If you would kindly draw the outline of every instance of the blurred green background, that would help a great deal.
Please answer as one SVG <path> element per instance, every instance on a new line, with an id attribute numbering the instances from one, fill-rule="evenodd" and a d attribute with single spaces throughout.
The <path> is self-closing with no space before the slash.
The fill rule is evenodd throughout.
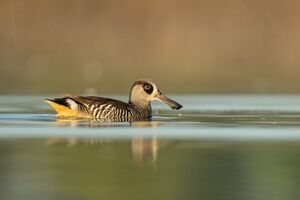
<path id="1" fill-rule="evenodd" d="M 21 94 L 41 94 L 70 92 L 83 93 L 127 93 L 134 79 L 149 77 L 158 83 L 163 91 L 181 94 L 194 93 L 300 93 L 299 75 L 300 69 L 300 2 L 295 0 L 201 0 L 197 1 L 189 0 L 154 0 L 148 1 L 132 0 L 128 1 L 102 0 L 1 0 L 0 7 L 0 93 Z"/>

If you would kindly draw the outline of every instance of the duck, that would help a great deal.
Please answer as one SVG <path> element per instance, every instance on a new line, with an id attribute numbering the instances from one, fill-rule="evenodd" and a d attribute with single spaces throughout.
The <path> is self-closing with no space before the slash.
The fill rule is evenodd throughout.
<path id="1" fill-rule="evenodd" d="M 165 104 L 174 110 L 180 110 L 183 106 L 177 102 L 169 98 L 161 92 L 156 84 L 152 80 L 148 79 L 140 79 L 134 82 L 130 90 L 128 103 L 118 100 L 103 97 L 93 96 L 81 96 L 70 94 L 64 94 L 62 98 L 45 99 L 46 104 L 47 103 L 57 112 L 56 117 L 61 118 L 86 118 L 107 121 L 129 121 L 148 120 L 152 118 L 152 113 L 151 102 L 156 100 L 161 102 Z"/>

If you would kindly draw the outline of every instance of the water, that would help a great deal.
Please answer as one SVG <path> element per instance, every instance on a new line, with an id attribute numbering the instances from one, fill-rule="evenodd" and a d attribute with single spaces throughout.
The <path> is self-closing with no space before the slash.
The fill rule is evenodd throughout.
<path id="1" fill-rule="evenodd" d="M 65 199 L 202 199 L 299 199 L 300 169 L 300 96 L 259 96 L 221 95 L 203 96 L 172 96 L 185 106 L 181 111 L 171 111 L 162 104 L 154 104 L 154 117 L 152 122 L 114 123 L 102 123 L 85 120 L 57 120 L 49 107 L 41 101 L 47 96 L 0 96 L 0 199 Z M 125 97 L 118 96 L 114 98 L 125 99 Z"/>

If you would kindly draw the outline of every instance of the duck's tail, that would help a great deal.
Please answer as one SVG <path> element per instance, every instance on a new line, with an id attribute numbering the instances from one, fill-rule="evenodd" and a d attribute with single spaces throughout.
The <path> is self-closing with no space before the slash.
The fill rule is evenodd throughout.
<path id="1" fill-rule="evenodd" d="M 78 103 L 72 99 L 67 97 L 63 97 L 65 98 L 47 99 L 45 99 L 45 102 L 49 104 L 57 113 L 57 116 L 60 117 L 75 117 L 79 114 L 77 113 Z"/>

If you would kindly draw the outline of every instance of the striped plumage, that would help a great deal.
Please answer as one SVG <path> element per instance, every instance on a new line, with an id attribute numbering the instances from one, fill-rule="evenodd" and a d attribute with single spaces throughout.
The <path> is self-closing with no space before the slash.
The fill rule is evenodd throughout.
<path id="1" fill-rule="evenodd" d="M 91 96 L 79 96 L 67 94 L 62 98 L 58 98 L 51 100 L 46 98 L 46 102 L 51 106 L 58 112 L 57 117 L 65 118 L 65 117 L 88 118 L 99 119 L 111 121 L 129 121 L 142 120 L 151 118 L 151 101 L 155 100 L 159 100 L 165 103 L 174 109 L 180 109 L 182 106 L 176 102 L 168 98 L 161 93 L 156 85 L 152 81 L 148 80 L 139 80 L 133 83 L 130 93 L 129 102 L 127 103 L 117 100 L 107 98 Z"/>

